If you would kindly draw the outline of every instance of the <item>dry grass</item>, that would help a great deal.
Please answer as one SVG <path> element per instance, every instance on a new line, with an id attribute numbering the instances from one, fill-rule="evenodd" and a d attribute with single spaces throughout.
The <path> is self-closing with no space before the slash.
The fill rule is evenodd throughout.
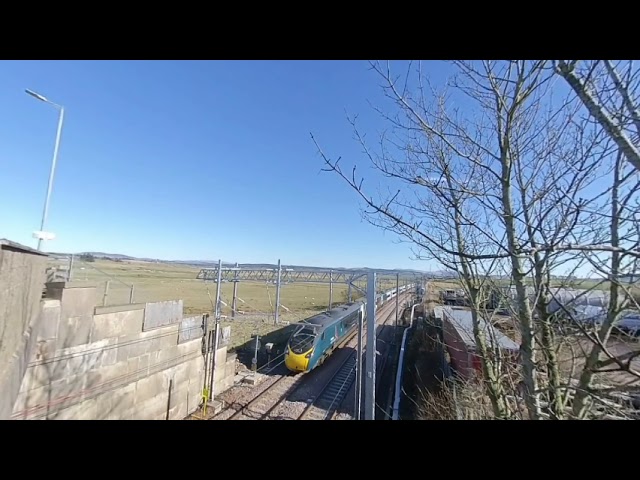
<path id="1" fill-rule="evenodd" d="M 584 367 L 585 359 L 592 347 L 592 342 L 580 335 L 568 335 L 557 339 L 558 345 L 558 358 L 560 370 L 565 378 L 575 378 Z M 622 371 L 611 371 L 604 373 L 595 374 L 594 382 L 615 386 L 622 389 L 640 389 L 640 379 L 630 373 Z M 607 344 L 608 351 L 615 356 L 620 357 L 631 352 L 640 352 L 640 342 L 632 340 L 623 335 L 612 335 Z M 640 358 L 636 357 L 632 363 L 632 367 L 636 370 L 640 370 Z M 616 365 L 607 366 L 607 370 L 615 369 Z M 607 359 L 605 355 L 601 353 L 600 359 Z"/>
<path id="2" fill-rule="evenodd" d="M 479 383 L 471 382 L 449 382 L 436 391 L 421 390 L 421 398 L 418 409 L 418 419 L 423 420 L 483 420 L 495 418 L 490 401 Z"/>
<path id="3" fill-rule="evenodd" d="M 75 262 L 72 280 L 94 282 L 101 284 L 99 288 L 103 289 L 105 281 L 110 280 L 107 305 L 129 304 L 130 285 L 134 285 L 134 302 L 139 303 L 179 299 L 184 301 L 185 315 L 211 311 L 216 292 L 216 284 L 196 279 L 200 268 L 168 264 L 130 261 L 117 262 L 106 260 L 97 260 L 93 262 Z M 281 292 L 281 304 L 293 312 L 321 309 L 329 304 L 329 286 L 322 284 L 301 284 L 283 285 Z M 275 286 L 257 282 L 241 282 L 238 286 L 238 309 L 251 313 L 261 313 L 273 315 L 273 305 L 275 301 Z M 224 282 L 221 286 L 221 299 L 228 305 L 223 307 L 222 315 L 230 315 L 231 309 L 233 284 Z M 335 284 L 333 288 L 334 303 L 346 301 L 347 285 Z"/>
<path id="4" fill-rule="evenodd" d="M 430 284 L 433 289 L 439 292 L 439 291 L 444 290 L 457 289 L 461 288 L 461 284 L 457 281 L 451 280 L 449 281 L 431 281 Z"/>
<path id="5" fill-rule="evenodd" d="M 212 313 L 216 295 L 216 283 L 196 279 L 201 268 L 175 264 L 134 261 L 117 261 L 98 259 L 93 262 L 83 262 L 75 258 L 71 281 L 98 283 L 99 303 L 103 303 L 103 293 L 108 279 L 109 283 L 106 305 L 117 305 L 128 304 L 132 285 L 134 286 L 134 303 L 140 303 L 183 299 L 185 315 Z M 239 282 L 237 292 L 237 309 L 246 315 L 237 314 L 235 319 L 223 319 L 222 326 L 231 325 L 231 346 L 243 345 L 254 334 L 264 335 L 282 327 L 274 325 L 275 286 L 259 282 Z M 292 283 L 281 287 L 280 319 L 285 322 L 295 322 L 325 309 L 329 304 L 329 284 Z M 224 282 L 221 286 L 221 299 L 226 305 L 222 305 L 222 315 L 230 318 L 233 294 L 233 284 Z M 333 284 L 333 304 L 346 303 L 348 289 L 345 284 Z M 381 278 L 380 285 L 386 290 L 396 287 L 394 279 Z M 51 266 L 67 266 L 67 261 L 51 260 Z M 353 288 L 352 293 L 355 300 L 360 294 Z"/>

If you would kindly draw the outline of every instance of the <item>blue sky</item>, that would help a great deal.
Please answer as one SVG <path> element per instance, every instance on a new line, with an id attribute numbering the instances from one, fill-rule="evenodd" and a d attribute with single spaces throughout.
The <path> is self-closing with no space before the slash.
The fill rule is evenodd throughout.
<path id="1" fill-rule="evenodd" d="M 358 113 L 362 126 L 373 133 L 382 124 L 368 103 L 382 100 L 377 80 L 365 61 L 4 61 L 0 66 L 0 210 L 0 236 L 35 247 L 32 232 L 39 228 L 55 135 L 57 110 L 23 93 L 30 88 L 65 106 L 65 120 L 47 228 L 57 236 L 45 245 L 45 251 L 101 251 L 167 259 L 199 259 L 250 262 L 274 262 L 326 266 L 430 269 L 430 263 L 412 261 L 410 247 L 361 220 L 356 195 L 335 174 L 319 173 L 323 165 L 308 134 L 312 131 L 329 154 L 364 163 L 344 113 Z"/>

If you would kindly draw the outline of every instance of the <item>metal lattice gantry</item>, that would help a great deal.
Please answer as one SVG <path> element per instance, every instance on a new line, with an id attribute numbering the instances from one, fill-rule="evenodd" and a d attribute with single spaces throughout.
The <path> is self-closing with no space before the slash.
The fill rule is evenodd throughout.
<path id="1" fill-rule="evenodd" d="M 301 282 L 312 283 L 347 283 L 355 281 L 366 276 L 366 271 L 351 271 L 323 269 L 306 270 L 302 269 L 295 269 L 281 266 L 281 283 Z M 221 267 L 222 275 L 221 282 L 244 281 L 256 281 L 270 283 L 277 283 L 278 268 L 263 268 L 242 266 L 244 267 Z M 218 268 L 208 268 L 206 269 L 201 269 L 196 278 L 217 282 Z"/>
<path id="2" fill-rule="evenodd" d="M 358 350 L 358 371 L 365 381 L 364 388 L 358 381 L 357 409 L 357 419 L 363 412 L 365 419 L 371 420 L 375 418 L 376 336 L 376 323 L 375 319 L 376 299 L 381 292 L 379 280 L 387 276 L 395 279 L 395 288 L 398 289 L 400 278 L 407 283 L 415 282 L 417 286 L 421 286 L 428 277 L 416 273 L 385 271 L 377 274 L 375 270 L 359 270 L 311 268 L 282 267 L 280 259 L 276 267 L 261 265 L 248 265 L 229 267 L 224 267 L 219 259 L 217 268 L 204 268 L 198 273 L 197 279 L 216 282 L 216 306 L 215 310 L 216 328 L 218 328 L 221 308 L 220 297 L 221 283 L 226 282 L 234 282 L 232 313 L 235 313 L 238 283 L 242 281 L 254 281 L 276 284 L 275 323 L 278 324 L 280 301 L 280 288 L 286 283 L 324 283 L 330 285 L 329 309 L 332 303 L 332 284 L 337 283 L 346 283 L 349 288 L 349 300 L 351 300 L 351 287 L 355 288 L 363 293 L 367 300 L 366 329 L 367 334 L 366 365 L 363 365 L 362 350 L 360 340 Z M 361 317 L 358 329 L 362 340 L 363 322 Z M 364 412 L 359 408 L 364 398 Z M 398 296 L 396 296 L 396 309 L 398 306 Z M 364 288 L 355 284 L 360 282 Z"/>
<path id="3" fill-rule="evenodd" d="M 298 283 L 340 283 L 349 284 L 353 286 L 366 285 L 367 270 L 359 269 L 333 269 L 317 268 L 309 269 L 284 266 L 264 266 L 244 265 L 240 267 L 221 267 L 221 282 L 230 282 L 253 281 L 269 283 L 278 283 L 278 279 L 281 284 L 297 282 Z M 196 278 L 207 281 L 217 282 L 218 276 L 218 267 L 214 268 L 202 268 Z M 417 274 L 410 274 L 402 272 L 399 277 L 404 280 L 416 280 L 422 277 Z M 386 272 L 377 274 L 378 278 L 387 277 L 395 279 L 397 272 L 391 272 L 386 276 Z"/>
<path id="4" fill-rule="evenodd" d="M 348 295 L 350 301 L 352 288 L 358 291 L 363 295 L 367 296 L 367 276 L 373 269 L 341 269 L 296 267 L 284 266 L 279 259 L 277 265 L 249 265 L 222 266 L 222 262 L 218 261 L 218 267 L 201 269 L 196 278 L 217 283 L 234 282 L 232 316 L 235 316 L 237 291 L 237 284 L 244 281 L 271 283 L 276 285 L 276 294 L 275 323 L 278 324 L 280 303 L 279 298 L 280 286 L 291 283 L 313 283 L 328 284 L 330 288 L 330 308 L 332 303 L 332 285 L 338 283 L 346 284 L 348 288 Z M 380 272 L 376 276 L 376 294 L 384 293 L 384 288 L 379 281 L 387 276 L 389 280 L 400 278 L 404 281 L 411 282 L 423 280 L 424 276 L 417 273 L 389 271 Z"/>

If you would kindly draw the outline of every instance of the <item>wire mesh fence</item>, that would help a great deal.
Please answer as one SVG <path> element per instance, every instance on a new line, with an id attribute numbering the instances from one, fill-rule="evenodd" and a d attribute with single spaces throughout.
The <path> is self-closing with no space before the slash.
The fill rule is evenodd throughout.
<path id="1" fill-rule="evenodd" d="M 107 306 L 178 300 L 183 300 L 185 316 L 214 312 L 217 287 L 215 282 L 205 281 L 197 278 L 200 267 L 166 262 L 141 261 L 118 258 L 100 258 L 85 254 L 63 257 L 51 258 L 48 281 L 64 280 L 93 285 L 97 288 L 98 304 Z M 246 343 L 255 335 L 264 335 L 327 309 L 330 304 L 336 305 L 348 302 L 348 287 L 345 283 L 321 284 L 292 282 L 280 286 L 279 323 L 275 324 L 276 285 L 264 282 L 242 281 L 237 283 L 234 303 L 234 286 L 232 282 L 220 284 L 221 321 L 223 325 L 233 325 L 230 346 L 237 346 Z M 388 290 L 395 287 L 397 279 L 379 275 L 378 288 Z M 363 294 L 355 289 L 351 289 L 352 300 L 363 298 Z"/>

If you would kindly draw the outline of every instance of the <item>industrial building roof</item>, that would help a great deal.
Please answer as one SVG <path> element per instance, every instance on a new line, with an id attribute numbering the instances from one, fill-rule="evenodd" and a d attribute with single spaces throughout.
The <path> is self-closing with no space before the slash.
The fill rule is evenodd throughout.
<path id="1" fill-rule="evenodd" d="M 452 325 L 458 332 L 462 340 L 469 346 L 475 347 L 476 344 L 473 332 L 473 323 L 471 310 L 465 308 L 444 306 L 446 307 L 441 307 L 443 314 Z M 488 345 L 493 345 L 494 337 L 499 347 L 504 349 L 519 350 L 519 345 L 485 320 L 482 316 L 478 316 L 479 328 L 484 331 L 486 336 Z"/>

